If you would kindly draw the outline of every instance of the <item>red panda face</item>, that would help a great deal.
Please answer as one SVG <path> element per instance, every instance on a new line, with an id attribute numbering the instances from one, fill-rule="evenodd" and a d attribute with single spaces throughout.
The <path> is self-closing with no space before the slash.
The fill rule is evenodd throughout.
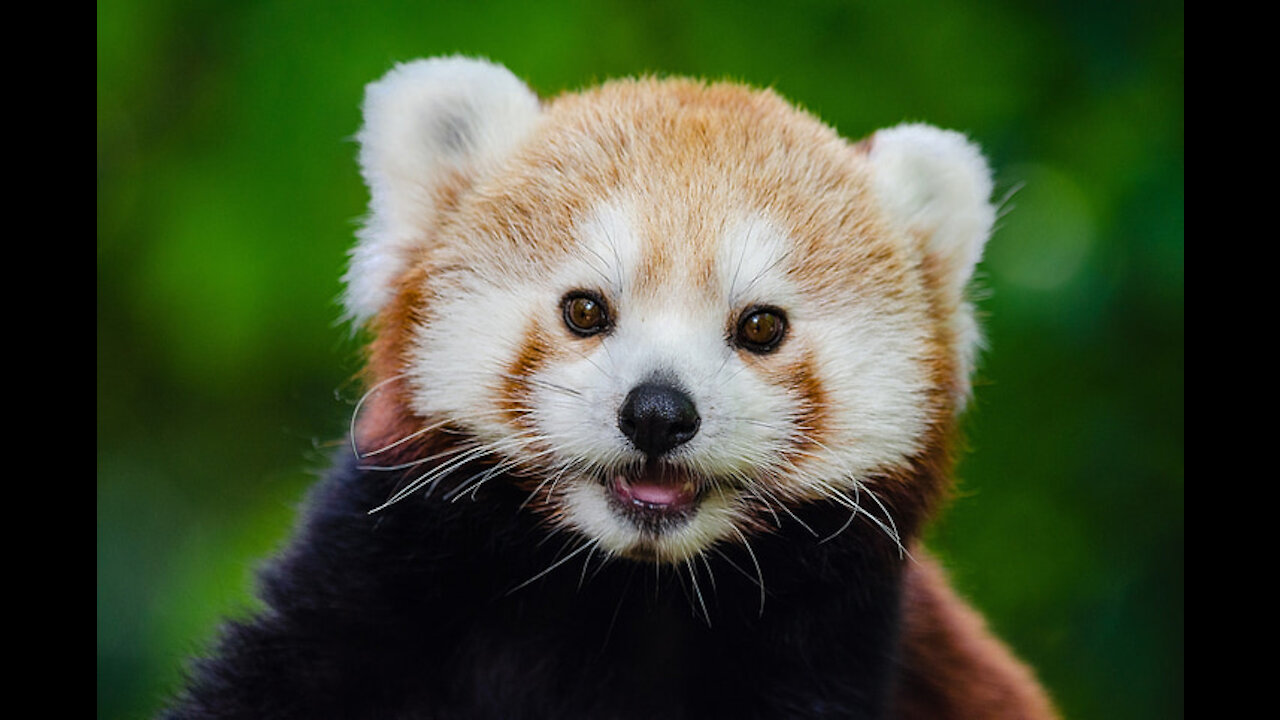
<path id="1" fill-rule="evenodd" d="M 966 395 L 976 332 L 963 292 L 991 225 L 990 182 L 982 157 L 958 135 L 920 126 L 895 127 L 855 146 L 768 91 L 679 81 L 625 81 L 541 104 L 503 69 L 475 61 L 448 59 L 403 66 L 369 89 L 361 158 L 373 195 L 372 212 L 348 275 L 348 309 L 355 320 L 377 319 L 380 379 L 400 382 L 402 413 L 414 421 L 402 434 L 447 426 L 462 448 L 435 475 L 461 467 L 461 459 L 486 462 L 480 481 L 517 482 L 529 493 L 526 508 L 606 554 L 663 562 L 682 562 L 723 542 L 745 542 L 807 502 L 835 501 L 898 540 L 894 511 L 879 499 L 939 444 Z"/>

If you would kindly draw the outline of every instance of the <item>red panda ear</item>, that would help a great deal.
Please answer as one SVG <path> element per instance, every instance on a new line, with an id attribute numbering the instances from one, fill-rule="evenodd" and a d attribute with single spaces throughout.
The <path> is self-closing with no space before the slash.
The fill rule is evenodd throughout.
<path id="1" fill-rule="evenodd" d="M 990 200 L 993 185 L 988 164 L 978 148 L 961 134 L 922 124 L 905 124 L 876 132 L 865 145 L 873 170 L 873 186 L 876 197 L 892 223 L 924 241 L 923 250 L 943 276 L 938 279 L 957 297 L 962 294 L 981 255 L 994 223 L 995 210 Z"/>
<path id="2" fill-rule="evenodd" d="M 969 394 L 970 376 L 981 339 L 974 313 L 964 293 L 993 228 L 996 212 L 990 200 L 993 186 L 990 168 L 978 147 L 961 134 L 921 124 L 905 124 L 876 132 L 871 138 L 858 146 L 866 152 L 872 168 L 872 190 L 889 222 L 922 244 L 919 249 L 939 286 L 939 298 L 949 322 L 956 363 L 953 394 L 958 409 L 963 408 Z"/>
<path id="3" fill-rule="evenodd" d="M 396 66 L 380 79 L 367 86 L 363 106 L 363 126 L 358 134 L 360 168 L 371 195 L 369 210 L 346 272 L 344 302 L 347 317 L 358 327 L 375 315 L 394 295 L 393 282 L 408 265 L 415 249 L 423 245 L 437 216 L 439 201 L 449 186 L 474 179 L 502 160 L 531 130 L 540 113 L 538 97 L 506 68 L 483 60 L 455 56 L 414 61 Z"/>

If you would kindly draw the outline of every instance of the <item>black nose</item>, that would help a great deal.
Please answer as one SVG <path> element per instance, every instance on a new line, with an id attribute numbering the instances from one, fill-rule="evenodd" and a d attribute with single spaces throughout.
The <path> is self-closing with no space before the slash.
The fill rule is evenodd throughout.
<path id="1" fill-rule="evenodd" d="M 696 407 L 689 396 L 677 388 L 663 382 L 645 382 L 632 389 L 624 400 L 618 415 L 618 427 L 637 448 L 651 457 L 657 457 L 690 440 L 697 432 L 700 420 Z"/>

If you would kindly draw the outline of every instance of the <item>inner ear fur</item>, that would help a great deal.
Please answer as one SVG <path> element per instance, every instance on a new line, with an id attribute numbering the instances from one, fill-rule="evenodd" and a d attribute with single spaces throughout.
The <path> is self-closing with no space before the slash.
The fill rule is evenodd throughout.
<path id="1" fill-rule="evenodd" d="M 442 200 L 461 185 L 470 184 L 512 152 L 531 131 L 541 111 L 537 94 L 504 67 L 482 59 L 454 56 L 401 63 L 366 88 L 363 104 L 363 124 L 357 135 L 361 173 L 370 192 L 369 208 L 350 257 L 343 300 L 348 321 L 360 327 L 381 310 L 395 293 L 395 282 L 427 239 L 438 216 Z"/>

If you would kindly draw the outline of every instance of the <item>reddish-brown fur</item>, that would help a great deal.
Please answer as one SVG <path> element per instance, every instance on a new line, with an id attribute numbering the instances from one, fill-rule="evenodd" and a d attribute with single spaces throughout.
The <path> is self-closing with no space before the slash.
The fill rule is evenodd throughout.
<path id="1" fill-rule="evenodd" d="M 528 331 L 520 346 L 518 353 L 507 369 L 499 395 L 499 405 L 506 414 L 509 422 L 517 428 L 532 428 L 526 413 L 530 406 L 528 379 L 545 365 L 551 353 L 552 344 L 543 334 L 536 323 L 531 323 Z"/>
<path id="2" fill-rule="evenodd" d="M 910 564 L 906 579 L 903 610 L 905 618 L 900 683 L 897 693 L 897 719 L 904 720 L 1034 720 L 1057 717 L 1056 712 L 1034 676 L 988 629 L 983 618 L 955 594 L 938 564 L 931 558 L 918 554 L 917 562 Z"/>

